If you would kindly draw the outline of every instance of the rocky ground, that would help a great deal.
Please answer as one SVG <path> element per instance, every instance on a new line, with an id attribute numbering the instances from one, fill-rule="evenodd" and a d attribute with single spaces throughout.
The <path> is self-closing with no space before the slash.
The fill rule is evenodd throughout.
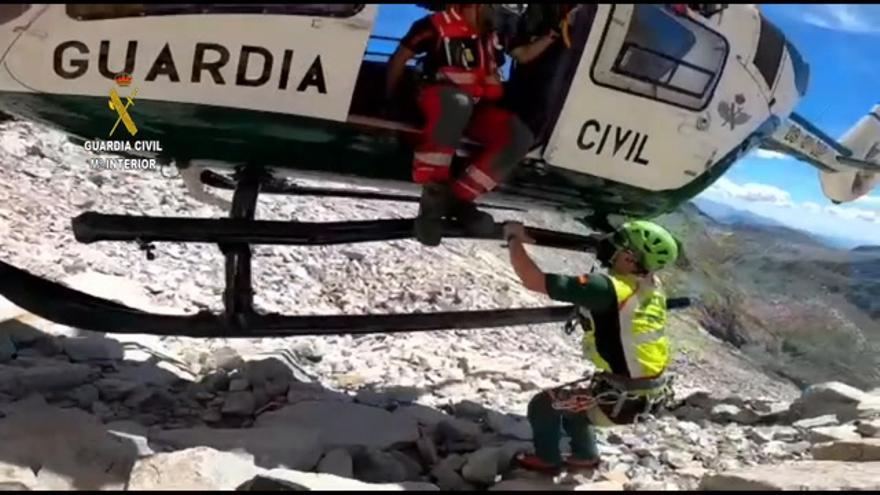
<path id="1" fill-rule="evenodd" d="M 393 335 L 306 337 L 291 339 L 198 339 L 92 333 L 50 324 L 0 300 L 0 486 L 36 489 L 263 489 L 268 487 L 437 489 L 564 489 L 823 488 L 880 488 L 880 396 L 838 384 L 819 385 L 802 394 L 789 384 L 761 373 L 737 351 L 705 333 L 687 311 L 674 316 L 671 332 L 677 337 L 676 394 L 683 400 L 674 411 L 639 424 L 601 431 L 602 467 L 596 472 L 567 475 L 557 480 L 537 479 L 515 468 L 510 459 L 529 448 L 530 430 L 523 417 L 529 398 L 542 388 L 578 378 L 590 370 L 577 351 L 577 335 L 566 336 L 557 325 Z M 153 311 L 178 312 L 221 308 L 222 258 L 215 246 L 159 244 L 155 261 L 147 261 L 135 246 L 115 243 L 77 244 L 70 234 L 70 218 L 85 210 L 131 214 L 221 216 L 224 211 L 188 199 L 181 184 L 153 172 L 89 171 L 83 149 L 39 126 L 6 121 L 0 129 L 0 259 L 85 291 Z M 433 250 L 408 241 L 314 248 L 257 248 L 254 275 L 258 306 L 263 310 L 303 314 L 436 311 L 549 305 L 553 303 L 520 287 L 499 245 L 452 240 Z M 413 216 L 414 204 L 269 198 L 261 199 L 258 218 L 315 221 Z M 544 269 L 572 273 L 588 272 L 592 258 L 533 249 Z M 557 229 L 581 231 L 574 222 L 547 213 L 498 214 Z"/>

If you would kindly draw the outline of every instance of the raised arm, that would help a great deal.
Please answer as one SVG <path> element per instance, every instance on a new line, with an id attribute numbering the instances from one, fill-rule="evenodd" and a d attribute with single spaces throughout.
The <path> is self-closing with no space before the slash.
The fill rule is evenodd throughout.
<path id="1" fill-rule="evenodd" d="M 520 64 L 528 64 L 539 56 L 559 38 L 555 31 L 551 31 L 528 44 L 520 46 L 511 50 L 510 55 Z"/>
<path id="2" fill-rule="evenodd" d="M 523 242 L 535 242 L 530 239 L 526 235 L 522 224 L 511 222 L 504 225 L 504 234 L 508 244 L 511 263 L 515 272 L 525 287 L 530 290 L 544 294 L 547 294 L 545 279 L 545 275 L 536 264 L 529 256 L 524 247 Z"/>
<path id="3" fill-rule="evenodd" d="M 527 289 L 544 294 L 557 301 L 573 303 L 591 310 L 605 310 L 614 305 L 616 300 L 615 291 L 608 278 L 600 274 L 593 276 L 583 275 L 576 277 L 557 274 L 545 274 L 529 256 L 524 247 L 523 243 L 533 243 L 534 241 L 528 237 L 522 224 L 515 222 L 509 222 L 504 225 L 504 235 L 508 242 L 511 263 L 516 274 Z"/>

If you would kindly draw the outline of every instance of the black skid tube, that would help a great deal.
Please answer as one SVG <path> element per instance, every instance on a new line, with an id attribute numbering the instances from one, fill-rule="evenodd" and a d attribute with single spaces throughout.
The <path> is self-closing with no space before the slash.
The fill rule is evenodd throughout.
<path id="1" fill-rule="evenodd" d="M 21 308 L 53 322 L 73 327 L 108 333 L 130 333 L 203 338 L 218 337 L 285 337 L 311 335 L 391 333 L 458 329 L 483 329 L 495 327 L 565 322 L 571 319 L 574 310 L 573 306 L 404 314 L 315 315 L 293 316 L 247 312 L 234 321 L 222 315 L 205 312 L 191 315 L 170 315 L 150 313 L 128 307 L 119 303 L 87 294 L 39 277 L 0 261 L 0 294 Z M 686 297 L 668 299 L 667 306 L 670 310 L 691 306 L 691 300 Z"/>
<path id="2" fill-rule="evenodd" d="M 392 240 L 413 238 L 413 219 L 394 219 L 311 223 L 307 222 L 251 220 L 230 218 L 200 219 L 180 217 L 154 217 L 102 214 L 94 212 L 85 212 L 73 219 L 72 225 L 75 238 L 82 243 L 90 243 L 100 241 L 121 241 L 265 244 L 288 245 L 323 245 Z M 598 246 L 599 238 L 536 228 L 527 228 L 527 232 L 535 239 L 537 245 L 576 251 L 593 251 Z M 503 240 L 502 224 L 496 222 L 493 234 L 486 236 L 473 236 L 451 223 L 445 226 L 444 237 Z"/>
<path id="3" fill-rule="evenodd" d="M 168 315 L 145 312 L 108 300 L 92 296 L 39 277 L 0 261 L 0 293 L 16 305 L 41 317 L 63 325 L 108 333 L 138 333 L 169 336 L 208 337 L 283 337 L 311 335 L 389 333 L 459 329 L 477 329 L 506 326 L 562 322 L 568 320 L 574 311 L 572 307 L 556 307 L 404 314 L 322 315 L 295 316 L 249 313 L 241 315 L 241 319 L 233 323 L 221 315 L 206 312 L 190 315 Z"/>
<path id="4" fill-rule="evenodd" d="M 269 194 L 299 196 L 332 197 L 403 202 L 419 202 L 420 198 L 417 196 L 376 192 L 361 190 L 350 190 L 346 189 L 303 186 L 293 183 L 285 182 L 280 179 L 276 179 L 261 185 L 260 194 Z M 237 185 L 235 180 L 209 170 L 204 170 L 200 175 L 200 180 L 203 184 L 220 189 L 235 190 Z M 476 202 L 478 206 L 500 210 L 515 211 L 525 211 L 525 209 L 488 203 Z"/>

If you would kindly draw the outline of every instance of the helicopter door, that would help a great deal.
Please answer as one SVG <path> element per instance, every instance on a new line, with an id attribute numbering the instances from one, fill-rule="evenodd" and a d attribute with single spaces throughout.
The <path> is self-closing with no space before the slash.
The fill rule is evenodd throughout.
<path id="1" fill-rule="evenodd" d="M 130 74 L 130 89 L 138 88 L 137 100 L 156 100 L 248 109 L 341 121 L 346 119 L 355 83 L 377 10 L 372 4 L 56 4 L 48 7 L 9 48 L 4 65 L 12 78 L 29 91 L 106 97 L 120 73 Z"/>
<path id="2" fill-rule="evenodd" d="M 680 16 L 664 5 L 639 4 L 635 5 L 601 5 L 561 112 L 544 151 L 544 160 L 550 165 L 649 190 L 678 189 L 704 171 L 715 148 L 706 132 L 690 132 L 705 114 L 720 79 L 729 51 L 728 43 L 724 37 L 704 25 L 704 21 Z"/>

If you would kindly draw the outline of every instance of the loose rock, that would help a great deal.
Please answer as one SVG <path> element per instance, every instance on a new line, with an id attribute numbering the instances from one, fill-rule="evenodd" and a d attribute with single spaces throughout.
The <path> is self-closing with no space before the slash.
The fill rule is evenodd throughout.
<path id="1" fill-rule="evenodd" d="M 124 355 L 124 350 L 121 343 L 116 340 L 99 337 L 70 337 L 62 340 L 62 346 L 63 350 L 73 362 L 84 362 L 121 360 Z"/>
<path id="2" fill-rule="evenodd" d="M 127 395 L 137 389 L 138 385 L 129 381 L 113 378 L 104 378 L 94 382 L 99 392 L 101 399 L 108 401 L 124 400 Z"/>
<path id="3" fill-rule="evenodd" d="M 248 416 L 253 414 L 257 406 L 254 396 L 251 392 L 243 391 L 236 391 L 229 394 L 226 399 L 221 410 L 223 414 L 238 416 Z"/>
<path id="4" fill-rule="evenodd" d="M 830 426 L 834 426 L 838 424 L 837 416 L 833 415 L 823 415 L 801 420 L 794 422 L 792 426 L 799 428 L 812 428 Z"/>
<path id="5" fill-rule="evenodd" d="M 857 426 L 857 432 L 866 437 L 880 437 L 880 419 L 860 421 Z"/>
<path id="6" fill-rule="evenodd" d="M 352 458 L 348 451 L 343 449 L 334 449 L 325 454 L 320 461 L 317 467 L 317 472 L 322 473 L 331 474 L 342 477 L 349 478 L 353 478 L 353 463 Z"/>
<path id="7" fill-rule="evenodd" d="M 859 403 L 867 399 L 867 394 L 856 388 L 840 382 L 829 382 L 814 385 L 805 390 L 801 397 L 792 403 L 790 410 L 796 416 L 802 419 L 832 414 L 836 416 L 839 421 L 844 422 L 854 419 L 858 416 L 857 409 Z"/>
<path id="8" fill-rule="evenodd" d="M 415 419 L 404 420 L 385 410 L 352 403 L 304 401 L 281 409 L 263 414 L 256 420 L 255 427 L 281 427 L 293 424 L 301 426 L 319 434 L 326 448 L 353 446 L 363 446 L 384 449 L 399 444 L 413 443 L 420 437 Z"/>
<path id="9" fill-rule="evenodd" d="M 274 427 L 254 428 L 245 429 L 199 428 L 151 431 L 149 438 L 150 442 L 165 447 L 177 449 L 185 449 L 203 446 L 221 450 L 243 450 L 254 457 L 254 461 L 258 466 L 270 469 L 277 467 L 308 471 L 315 468 L 324 450 L 317 433 L 310 429 L 294 423 Z"/>
<path id="10" fill-rule="evenodd" d="M 836 491 L 863 490 L 880 490 L 880 463 L 852 463 L 828 461 L 800 461 L 780 464 L 755 466 L 717 474 L 708 475 L 701 480 L 698 490 L 767 490 L 771 491 L 810 490 L 832 490 Z"/>
<path id="11" fill-rule="evenodd" d="M 0 364 L 8 362 L 12 360 L 16 353 L 16 347 L 12 340 L 9 336 L 5 335 L 0 335 Z"/>
<path id="12" fill-rule="evenodd" d="M 465 464 L 462 469 L 462 475 L 465 480 L 475 483 L 486 485 L 494 483 L 498 470 L 500 449 L 496 448 L 483 448 L 468 456 Z"/>
<path id="13" fill-rule="evenodd" d="M 863 462 L 880 461 L 880 439 L 866 438 L 864 439 L 848 441 L 836 441 L 817 445 L 813 447 L 812 451 L 814 459 L 819 460 L 845 461 L 854 462 Z"/>
<path id="14" fill-rule="evenodd" d="M 849 425 L 822 427 L 813 428 L 808 432 L 807 439 L 812 443 L 818 443 L 841 440 L 858 440 L 861 436 L 857 433 L 855 425 Z"/>

